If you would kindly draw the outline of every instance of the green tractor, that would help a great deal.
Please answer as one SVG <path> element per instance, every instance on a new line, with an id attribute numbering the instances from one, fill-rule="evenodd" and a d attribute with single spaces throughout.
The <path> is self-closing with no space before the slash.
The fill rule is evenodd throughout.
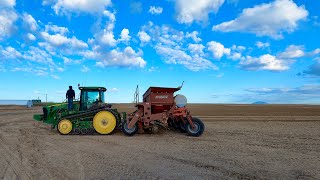
<path id="1" fill-rule="evenodd" d="M 79 87 L 80 92 L 80 101 L 75 101 L 73 104 L 73 109 L 68 111 L 68 103 L 64 102 L 59 104 L 52 105 L 43 107 L 43 114 L 34 115 L 34 119 L 38 121 L 43 121 L 44 123 L 51 124 L 52 129 L 57 128 L 58 132 L 63 135 L 70 134 L 92 134 L 96 132 L 100 134 L 109 134 L 113 132 L 121 123 L 123 119 L 126 119 L 126 113 L 120 113 L 109 104 L 105 103 L 104 98 L 104 92 L 106 92 L 106 88 L 102 87 Z"/>

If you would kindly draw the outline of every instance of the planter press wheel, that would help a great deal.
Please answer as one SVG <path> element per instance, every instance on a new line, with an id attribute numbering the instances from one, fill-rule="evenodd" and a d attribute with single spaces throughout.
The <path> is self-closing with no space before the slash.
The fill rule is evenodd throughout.
<path id="1" fill-rule="evenodd" d="M 172 122 L 172 127 L 175 129 L 180 129 L 180 125 L 178 121 L 177 123 L 177 121 L 173 119 Z"/>
<path id="2" fill-rule="evenodd" d="M 196 137 L 201 136 L 203 133 L 205 128 L 203 123 L 200 119 L 196 118 L 192 118 L 193 123 L 195 127 L 193 130 L 191 126 L 189 123 L 186 125 L 186 130 L 188 134 L 188 135 Z"/>
<path id="3" fill-rule="evenodd" d="M 116 127 L 116 119 L 114 115 L 111 112 L 107 111 L 100 111 L 94 116 L 93 121 L 93 126 L 96 131 L 101 134 L 109 134 L 113 132 Z"/>
<path id="4" fill-rule="evenodd" d="M 170 118 L 169 117 L 167 121 L 168 127 L 173 127 L 173 120 Z"/>
<path id="5" fill-rule="evenodd" d="M 179 121 L 179 128 L 181 133 L 185 133 L 186 132 L 187 124 L 184 124 L 183 121 Z M 184 120 L 187 122 L 187 119 Z"/>
<path id="6" fill-rule="evenodd" d="M 58 124 L 57 129 L 60 134 L 65 135 L 69 134 L 72 130 L 72 123 L 71 121 L 67 119 L 65 119 L 61 120 Z"/>
<path id="7" fill-rule="evenodd" d="M 131 136 L 132 136 L 137 133 L 138 129 L 138 127 L 137 123 L 131 128 L 129 128 L 126 120 L 124 120 L 122 124 L 122 130 L 126 135 Z"/>

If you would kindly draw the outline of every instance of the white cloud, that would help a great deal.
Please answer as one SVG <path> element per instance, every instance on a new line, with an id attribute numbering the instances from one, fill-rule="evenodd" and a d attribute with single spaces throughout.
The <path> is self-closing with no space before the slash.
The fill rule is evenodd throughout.
<path id="1" fill-rule="evenodd" d="M 1 0 L 0 3 L 0 7 L 4 7 L 13 8 L 15 6 L 16 2 L 15 0 Z"/>
<path id="2" fill-rule="evenodd" d="M 176 64 L 181 65 L 192 71 L 196 71 L 208 69 L 209 70 L 216 70 L 219 68 L 211 62 L 207 52 L 203 52 L 206 50 L 204 45 L 200 44 L 201 38 L 198 37 L 198 32 L 194 31 L 191 33 L 187 32 L 179 31 L 167 25 L 158 26 L 153 24 L 152 22 L 148 22 L 146 25 L 142 26 L 140 32 L 146 32 L 150 38 L 149 42 L 151 46 L 155 49 L 157 54 L 161 56 L 164 63 L 169 64 Z M 190 38 L 198 43 L 190 43 Z"/>
<path id="3" fill-rule="evenodd" d="M 50 76 L 54 79 L 60 79 L 60 77 L 56 75 L 52 75 Z"/>
<path id="4" fill-rule="evenodd" d="M 237 52 L 232 52 L 230 56 L 228 56 L 228 58 L 235 61 L 236 60 L 243 60 L 244 58 L 241 53 Z"/>
<path id="5" fill-rule="evenodd" d="M 189 55 L 184 51 L 180 49 L 176 49 L 169 47 L 158 45 L 155 48 L 158 54 L 162 56 L 165 62 L 169 64 L 179 64 L 183 65 L 190 70 L 195 71 L 197 71 L 205 69 L 212 69 L 217 70 L 218 68 L 210 61 L 200 56 L 191 56 Z"/>
<path id="6" fill-rule="evenodd" d="M 42 32 L 41 34 L 44 39 L 52 45 L 55 46 L 60 46 L 67 43 L 68 42 L 68 38 L 60 34 L 51 35 L 46 32 Z"/>
<path id="7" fill-rule="evenodd" d="M 116 45 L 117 41 L 115 40 L 113 32 L 111 31 L 104 30 L 103 33 L 102 37 L 101 38 L 101 42 L 104 44 L 112 47 Z"/>
<path id="8" fill-rule="evenodd" d="M 103 15 L 107 16 L 111 22 L 115 22 L 116 20 L 115 14 L 110 12 L 111 11 L 104 10 L 103 13 Z"/>
<path id="9" fill-rule="evenodd" d="M 274 0 L 276 1 L 266 4 L 258 5 L 252 8 L 248 8 L 243 10 L 239 17 L 231 21 L 225 22 L 222 23 L 213 27 L 213 31 L 232 32 L 236 31 L 241 32 L 247 32 L 256 34 L 258 36 L 269 36 L 278 39 L 283 38 L 283 33 L 286 32 L 290 33 L 297 29 L 298 22 L 305 19 L 308 15 L 308 12 L 303 5 L 299 7 L 291 0 Z"/>
<path id="10" fill-rule="evenodd" d="M 143 6 L 142 2 L 138 1 L 131 1 L 129 7 L 130 7 L 130 11 L 132 14 L 136 14 L 136 13 L 140 14 L 143 10 Z"/>
<path id="11" fill-rule="evenodd" d="M 63 60 L 65 65 L 78 64 L 82 63 L 81 62 L 80 60 L 74 60 L 66 57 L 62 57 Z"/>
<path id="12" fill-rule="evenodd" d="M 41 91 L 37 90 L 34 90 L 34 94 L 42 94 Z"/>
<path id="13" fill-rule="evenodd" d="M 61 67 L 57 67 L 56 70 L 60 72 L 63 72 L 65 70 Z"/>
<path id="14" fill-rule="evenodd" d="M 151 34 L 155 37 L 151 38 L 153 39 L 159 43 L 171 46 L 180 45 L 182 45 L 185 40 L 185 35 L 183 31 L 179 31 L 170 27 L 171 26 L 165 25 L 160 26 L 162 27 L 156 26 L 153 27 L 155 28 L 150 31 L 152 31 Z"/>
<path id="15" fill-rule="evenodd" d="M 159 69 L 159 67 L 155 67 L 153 66 L 149 68 L 148 71 L 151 72 L 160 72 Z"/>
<path id="16" fill-rule="evenodd" d="M 43 50 L 38 47 L 31 46 L 25 53 L 24 51 L 23 57 L 24 59 L 39 63 L 45 64 L 54 65 L 54 63 L 50 54 Z"/>
<path id="17" fill-rule="evenodd" d="M 36 38 L 33 34 L 29 33 L 27 35 L 28 40 L 32 41 L 36 40 Z"/>
<path id="18" fill-rule="evenodd" d="M 264 43 L 260 41 L 257 41 L 255 45 L 260 49 L 264 49 L 270 47 L 270 43 L 266 42 Z"/>
<path id="19" fill-rule="evenodd" d="M 12 71 L 15 72 L 17 71 L 26 72 L 32 73 L 41 76 L 45 76 L 49 74 L 51 72 L 56 72 L 54 71 L 62 72 L 63 70 L 62 68 L 57 66 L 53 60 L 51 55 L 38 47 L 30 46 L 27 50 L 21 51 L 20 52 L 14 48 L 10 46 L 4 48 L 0 45 L 0 56 L 1 56 L 3 60 L 10 60 L 14 66 L 12 67 Z M 44 66 L 46 67 L 41 67 Z"/>
<path id="20" fill-rule="evenodd" d="M 36 31 L 38 27 L 36 20 L 29 14 L 24 13 L 22 18 L 23 18 L 24 23 L 28 26 L 26 27 L 32 31 Z"/>
<path id="21" fill-rule="evenodd" d="M 204 51 L 205 46 L 201 44 L 189 44 L 188 46 L 188 50 L 193 54 L 198 55 L 202 55 L 204 54 L 203 49 Z"/>
<path id="22" fill-rule="evenodd" d="M 278 59 L 278 58 L 269 54 L 264 54 L 266 55 L 262 55 L 259 57 L 254 57 L 248 56 L 243 60 L 241 60 L 239 64 L 242 69 L 252 71 L 260 70 L 279 71 L 284 71 L 289 69 L 289 64 L 293 62 L 291 61 L 282 59 Z"/>
<path id="23" fill-rule="evenodd" d="M 146 62 L 142 57 L 143 53 L 140 51 L 136 52 L 129 46 L 122 51 L 118 49 L 114 49 L 104 54 L 99 53 L 95 53 L 94 59 L 95 58 L 98 62 L 95 64 L 100 67 L 114 66 L 127 67 L 136 67 L 143 68 L 146 66 Z"/>
<path id="24" fill-rule="evenodd" d="M 232 45 L 231 49 L 235 51 L 239 51 L 241 52 L 247 49 L 245 48 L 247 47 L 242 46 Z"/>
<path id="25" fill-rule="evenodd" d="M 320 48 L 319 48 L 315 49 L 315 50 L 311 52 L 311 55 L 314 55 L 312 56 L 320 54 Z"/>
<path id="26" fill-rule="evenodd" d="M 22 56 L 20 52 L 19 52 L 14 48 L 10 46 L 9 46 L 5 48 L 4 49 L 1 45 L 0 47 L 0 54 L 2 58 L 0 59 L 9 60 L 13 60 L 22 58 Z"/>
<path id="27" fill-rule="evenodd" d="M 142 32 L 146 32 L 151 38 L 154 42 L 163 44 L 168 45 L 177 45 L 182 44 L 183 41 L 185 41 L 185 35 L 183 31 L 179 31 L 170 27 L 171 26 L 165 25 L 159 26 L 155 25 L 154 26 L 152 22 L 148 22 L 148 24 L 142 27 L 140 31 Z"/>
<path id="28" fill-rule="evenodd" d="M 14 28 L 14 24 L 18 17 L 16 13 L 12 10 L 1 10 L 0 8 L 0 41 L 4 39 L 5 38 L 10 36 Z"/>
<path id="29" fill-rule="evenodd" d="M 227 3 L 230 4 L 237 5 L 239 1 L 240 0 L 227 0 Z"/>
<path id="30" fill-rule="evenodd" d="M 68 28 L 64 27 L 60 27 L 56 25 L 48 24 L 50 25 L 45 25 L 45 32 L 57 33 L 58 34 L 64 35 L 68 33 L 69 32 Z"/>
<path id="31" fill-rule="evenodd" d="M 320 87 L 318 84 L 307 84 L 299 87 L 295 87 L 273 88 L 250 88 L 245 90 L 251 94 L 246 94 L 246 99 L 255 99 L 251 101 L 256 101 L 257 99 L 261 99 L 268 102 L 275 103 L 280 103 L 285 104 L 292 103 L 296 104 L 310 102 L 318 103 L 320 97 L 319 93 Z M 244 96 L 243 94 L 242 97 Z"/>
<path id="32" fill-rule="evenodd" d="M 170 27 L 170 26 L 165 25 L 161 27 L 160 33 L 161 33 L 159 37 L 158 38 L 159 42 L 164 44 L 171 45 L 180 45 L 184 40 L 184 33 L 183 31 L 179 31 Z"/>
<path id="33" fill-rule="evenodd" d="M 186 38 L 192 38 L 194 42 L 198 43 L 198 41 L 199 43 L 202 39 L 198 37 L 198 33 L 199 34 L 197 31 L 193 31 L 192 33 L 187 32 L 186 34 Z"/>
<path id="34" fill-rule="evenodd" d="M 263 94 L 276 94 L 285 93 L 283 94 L 291 93 L 295 95 L 309 95 L 314 94 L 318 97 L 320 96 L 319 93 L 320 87 L 319 85 L 311 84 L 307 84 L 302 86 L 294 88 L 252 88 L 246 89 L 246 91 L 254 93 Z"/>
<path id="35" fill-rule="evenodd" d="M 10 71 L 15 72 L 25 72 L 32 73 L 38 76 L 47 76 L 49 74 L 47 70 L 48 69 L 42 68 L 24 68 L 16 67 L 14 68 Z"/>
<path id="36" fill-rule="evenodd" d="M 144 31 L 139 31 L 138 34 L 138 36 L 140 40 L 142 43 L 146 42 L 146 43 L 150 41 L 151 39 L 151 37 Z"/>
<path id="37" fill-rule="evenodd" d="M 320 57 L 317 57 L 313 58 L 313 64 L 312 64 L 305 70 L 297 74 L 297 75 L 301 76 L 312 77 L 316 77 L 320 76 Z M 305 53 L 305 56 L 312 57 L 312 56 L 316 56 L 320 54 L 320 48 L 318 48 L 308 53 Z"/>
<path id="38" fill-rule="evenodd" d="M 28 46 L 25 44 L 21 44 L 21 46 L 15 46 L 15 48 L 9 46 L 4 48 L 0 45 L 0 55 L 4 60 L 8 59 L 12 60 L 11 69 L 13 71 L 17 71 L 28 72 L 36 75 L 43 76 L 50 76 L 54 78 L 56 73 L 64 71 L 60 63 L 55 62 L 56 59 L 62 59 L 67 63 L 65 64 L 75 64 L 75 62 L 68 59 L 64 59 L 64 56 L 70 55 L 74 56 L 77 55 L 81 56 L 83 51 L 85 51 L 89 48 L 87 44 L 83 41 L 78 39 L 74 36 L 68 37 L 65 35 L 69 33 L 69 31 L 66 27 L 59 27 L 55 25 L 49 24 L 44 27 L 43 26 L 39 26 L 35 20 L 31 15 L 25 13 L 20 15 L 22 23 L 28 30 L 20 35 L 24 39 L 27 41 L 37 41 L 32 44 L 36 46 Z M 46 69 L 40 67 L 45 65 Z M 0 22 L 1 25 L 4 21 Z M 82 57 L 77 57 L 80 59 Z"/>
<path id="39" fill-rule="evenodd" d="M 125 28 L 121 31 L 120 37 L 120 41 L 126 41 L 126 42 L 130 41 L 131 37 L 129 34 L 129 30 Z"/>
<path id="40" fill-rule="evenodd" d="M 161 14 L 163 12 L 163 8 L 161 7 L 150 6 L 149 13 L 159 15 L 157 14 Z"/>
<path id="41" fill-rule="evenodd" d="M 90 70 L 87 66 L 83 65 L 81 69 L 81 72 L 85 73 L 90 71 Z"/>
<path id="42" fill-rule="evenodd" d="M 80 40 L 73 36 L 74 37 L 70 38 L 64 36 L 60 34 L 57 34 L 51 35 L 46 32 L 41 32 L 42 37 L 51 45 L 55 47 L 64 46 L 66 46 L 75 49 L 81 49 L 88 48 L 88 45 L 84 42 Z"/>
<path id="43" fill-rule="evenodd" d="M 78 12 L 93 13 L 103 13 L 103 12 L 107 6 L 108 7 L 112 5 L 112 4 L 111 0 L 97 0 L 93 1 L 89 0 L 58 0 L 53 6 L 53 8 L 56 14 L 65 14 L 71 12 L 80 13 Z"/>
<path id="44" fill-rule="evenodd" d="M 199 22 L 206 22 L 208 19 L 208 14 L 217 12 L 224 2 L 224 0 L 187 0 L 189 1 L 183 0 L 176 0 L 175 3 L 175 7 L 177 15 L 177 21 L 180 23 L 190 24 L 194 21 Z"/>
<path id="45" fill-rule="evenodd" d="M 227 53 L 227 58 L 235 61 L 238 60 L 244 60 L 244 57 L 242 56 L 243 50 L 244 52 L 247 48 L 243 46 L 232 45 L 230 54 L 228 55 Z M 228 50 L 227 51 L 228 53 Z"/>
<path id="46" fill-rule="evenodd" d="M 96 33 L 94 35 L 94 39 L 91 40 L 91 44 L 96 45 L 97 48 L 99 45 L 104 46 L 112 47 L 116 46 L 117 42 L 117 41 L 114 36 L 113 30 L 115 26 L 115 23 L 116 19 L 115 14 L 105 10 L 104 13 L 103 11 L 104 16 L 108 17 L 108 19 L 105 24 L 104 24 L 100 22 L 98 25 L 100 29 L 98 29 Z M 122 30 L 122 33 L 124 37 L 126 30 Z M 129 31 L 128 32 L 129 34 Z"/>
<path id="47" fill-rule="evenodd" d="M 158 54 L 162 55 L 167 58 L 165 60 L 165 61 L 170 64 L 178 64 L 176 63 L 183 64 L 184 61 L 185 62 L 190 62 L 192 59 L 192 57 L 190 56 L 185 52 L 181 50 L 177 49 L 173 49 L 168 47 L 162 46 L 156 46 L 156 50 Z M 178 62 L 183 62 L 181 63 Z"/>
<path id="48" fill-rule="evenodd" d="M 230 48 L 225 48 L 224 45 L 218 42 L 214 41 L 211 41 L 207 43 L 208 47 L 208 49 L 213 55 L 215 59 L 221 59 L 223 55 L 230 55 L 230 51 L 231 52 Z"/>
<path id="49" fill-rule="evenodd" d="M 219 73 L 221 74 L 216 75 L 216 78 L 222 78 L 224 75 L 224 73 Z"/>
<path id="50" fill-rule="evenodd" d="M 42 0 L 42 5 L 45 6 L 47 5 L 51 5 L 57 2 L 57 0 Z"/>
<path id="51" fill-rule="evenodd" d="M 288 59 L 297 58 L 303 57 L 305 54 L 304 50 L 304 46 L 302 46 L 290 45 L 290 46 L 286 48 L 284 52 L 280 53 L 279 57 L 282 58 Z"/>
<path id="52" fill-rule="evenodd" d="M 146 62 L 143 58 L 143 53 L 140 49 L 137 51 L 133 50 L 132 47 L 128 46 L 123 49 L 118 47 L 114 48 L 118 43 L 123 42 L 128 45 L 131 38 L 129 30 L 125 28 L 122 30 L 119 38 L 115 40 L 114 32 L 113 32 L 115 25 L 116 20 L 115 13 L 111 13 L 110 11 L 105 10 L 103 13 L 104 16 L 109 18 L 108 19 L 104 18 L 96 24 L 96 32 L 94 33 L 94 37 L 87 42 L 91 45 L 91 50 L 87 50 L 82 52 L 83 56 L 87 59 L 91 59 L 96 61 L 96 66 L 101 67 L 117 66 L 118 67 L 130 67 L 128 68 L 134 67 L 143 68 L 146 66 Z"/>
<path id="53" fill-rule="evenodd" d="M 72 60 L 66 57 L 63 57 L 64 64 L 72 64 Z"/>
<path id="54" fill-rule="evenodd" d="M 4 67 L 0 65 L 0 72 L 6 72 L 7 71 Z"/>
<path id="55" fill-rule="evenodd" d="M 119 92 L 119 89 L 117 88 L 111 88 L 111 89 L 107 91 L 111 92 Z"/>
<path id="56" fill-rule="evenodd" d="M 315 76 L 320 76 L 320 58 L 316 58 L 315 61 L 317 62 L 315 62 L 311 65 L 305 70 L 301 73 L 298 73 L 298 75 L 302 75 L 303 76 L 308 75 L 312 77 Z"/>

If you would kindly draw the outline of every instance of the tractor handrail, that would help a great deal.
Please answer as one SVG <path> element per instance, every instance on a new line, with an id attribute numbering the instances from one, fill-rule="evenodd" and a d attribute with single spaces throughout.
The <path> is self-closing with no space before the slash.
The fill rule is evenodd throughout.
<path id="1" fill-rule="evenodd" d="M 178 87 L 179 91 L 183 86 L 184 84 L 184 80 L 181 85 L 181 86 Z"/>

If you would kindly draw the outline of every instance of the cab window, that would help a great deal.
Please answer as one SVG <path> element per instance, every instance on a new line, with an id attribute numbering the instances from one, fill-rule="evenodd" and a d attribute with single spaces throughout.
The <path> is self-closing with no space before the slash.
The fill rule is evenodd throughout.
<path id="1" fill-rule="evenodd" d="M 99 102 L 100 100 L 99 94 L 100 95 L 99 91 L 82 91 L 81 100 L 82 109 L 85 110 L 90 108 L 93 104 L 94 103 Z"/>

